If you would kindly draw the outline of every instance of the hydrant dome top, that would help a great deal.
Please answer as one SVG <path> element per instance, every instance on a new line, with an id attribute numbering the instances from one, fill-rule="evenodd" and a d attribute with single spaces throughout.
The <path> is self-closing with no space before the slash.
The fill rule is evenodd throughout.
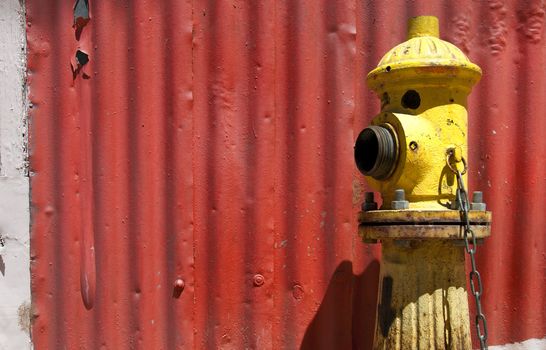
<path id="1" fill-rule="evenodd" d="M 372 90 L 380 92 L 385 90 L 385 85 L 398 83 L 404 81 L 432 85 L 436 85 L 446 78 L 450 78 L 452 86 L 454 80 L 458 80 L 458 84 L 470 88 L 480 80 L 481 70 L 476 64 L 472 63 L 464 53 L 454 45 L 446 41 L 439 39 L 439 31 L 438 18 L 431 16 L 420 16 L 411 18 L 408 23 L 408 40 L 396 46 L 386 53 L 380 61 L 377 67 L 368 74 L 367 83 Z"/>

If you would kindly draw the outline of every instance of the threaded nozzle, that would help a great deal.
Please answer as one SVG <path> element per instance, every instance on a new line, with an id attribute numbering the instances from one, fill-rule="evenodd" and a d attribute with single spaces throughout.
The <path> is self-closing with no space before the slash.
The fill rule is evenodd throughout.
<path id="1" fill-rule="evenodd" d="M 391 132 L 387 127 L 379 126 L 369 126 L 360 133 L 356 141 L 354 149 L 354 155 L 356 164 L 361 173 L 379 180 L 385 179 L 389 177 L 394 169 L 398 153 L 397 144 L 394 137 Z"/>

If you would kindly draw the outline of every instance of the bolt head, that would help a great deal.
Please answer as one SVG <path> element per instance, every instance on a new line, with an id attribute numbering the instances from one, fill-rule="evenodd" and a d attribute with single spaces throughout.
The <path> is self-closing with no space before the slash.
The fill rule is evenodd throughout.
<path id="1" fill-rule="evenodd" d="M 371 202 L 373 203 L 368 202 L 364 202 L 361 207 L 362 211 L 378 210 L 378 206 L 376 202 Z"/>
<path id="2" fill-rule="evenodd" d="M 396 210 L 410 209 L 409 208 L 409 201 L 403 200 L 396 200 L 391 202 L 391 209 Z"/>
<path id="3" fill-rule="evenodd" d="M 405 193 L 404 189 L 396 189 L 394 195 L 394 200 L 397 201 L 404 201 L 405 199 Z"/>
<path id="4" fill-rule="evenodd" d="M 472 210 L 481 211 L 485 211 L 486 209 L 486 205 L 483 200 L 483 192 L 479 191 L 474 191 L 472 197 L 472 201 L 470 205 L 470 209 Z"/>
<path id="5" fill-rule="evenodd" d="M 476 203 L 472 202 L 470 206 L 470 209 L 476 211 L 485 211 L 486 209 L 486 204 L 484 203 Z"/>
<path id="6" fill-rule="evenodd" d="M 173 297 L 175 298 L 179 298 L 181 295 L 185 287 L 185 283 L 183 279 L 179 278 L 175 280 L 173 284 Z"/>
<path id="7" fill-rule="evenodd" d="M 177 289 L 183 290 L 185 287 L 185 283 L 183 279 L 179 278 L 177 279 L 176 279 L 174 283 L 174 287 Z"/>
<path id="8" fill-rule="evenodd" d="M 475 191 L 473 192 L 472 201 L 474 203 L 483 203 L 483 192 L 479 191 Z"/>

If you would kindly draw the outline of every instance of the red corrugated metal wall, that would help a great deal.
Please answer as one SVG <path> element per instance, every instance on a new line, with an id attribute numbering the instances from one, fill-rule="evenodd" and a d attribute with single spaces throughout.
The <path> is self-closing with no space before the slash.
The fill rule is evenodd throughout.
<path id="1" fill-rule="evenodd" d="M 363 245 L 357 237 L 356 215 L 365 187 L 352 162 L 353 139 L 380 107 L 364 83 L 364 76 L 390 47 L 405 39 L 406 18 L 422 13 L 440 17 L 442 36 L 462 48 L 485 72 L 470 99 L 470 189 L 482 189 L 494 217 L 493 235 L 479 251 L 479 266 L 485 279 L 484 301 L 492 345 L 546 335 L 546 244 L 544 207 L 546 172 L 546 86 L 543 1 L 388 1 L 127 1 L 90 1 L 91 19 L 77 40 L 73 26 L 73 2 L 27 0 L 28 65 L 30 100 L 32 193 L 32 288 L 35 317 L 31 336 L 37 349 L 82 348 L 349 348 L 369 349 L 372 341 L 377 287 L 379 247 Z M 76 50 L 89 54 L 89 63 L 77 70 Z"/>

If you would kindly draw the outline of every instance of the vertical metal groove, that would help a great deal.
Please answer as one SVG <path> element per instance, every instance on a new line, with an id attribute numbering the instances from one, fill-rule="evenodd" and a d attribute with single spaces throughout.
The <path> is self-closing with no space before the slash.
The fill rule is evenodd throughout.
<path id="1" fill-rule="evenodd" d="M 138 257 L 138 248 L 140 244 L 140 240 L 138 217 L 141 217 L 138 211 L 139 195 L 140 186 L 136 180 L 140 177 L 137 160 L 134 155 L 139 153 L 139 144 L 137 141 L 137 132 L 138 128 L 136 120 L 138 115 L 139 107 L 145 101 L 140 101 L 137 97 L 137 89 L 138 85 L 133 82 L 135 78 L 135 70 L 138 66 L 136 60 L 136 42 L 135 38 L 136 34 L 134 23 L 138 23 L 135 17 L 135 10 L 133 6 L 128 6 L 125 15 L 126 20 L 125 24 L 127 55 L 127 61 L 122 68 L 126 70 L 127 108 L 128 111 L 126 120 L 128 133 L 127 143 L 129 152 L 128 157 L 128 171 L 127 175 L 128 197 L 128 218 L 127 235 L 130 245 L 128 254 L 129 258 L 130 274 L 129 295 L 131 315 L 130 316 L 130 333 L 129 342 L 130 346 L 136 348 L 142 346 L 139 331 L 139 324 L 141 323 L 140 302 L 141 288 L 138 277 L 140 269 L 141 262 Z"/>

